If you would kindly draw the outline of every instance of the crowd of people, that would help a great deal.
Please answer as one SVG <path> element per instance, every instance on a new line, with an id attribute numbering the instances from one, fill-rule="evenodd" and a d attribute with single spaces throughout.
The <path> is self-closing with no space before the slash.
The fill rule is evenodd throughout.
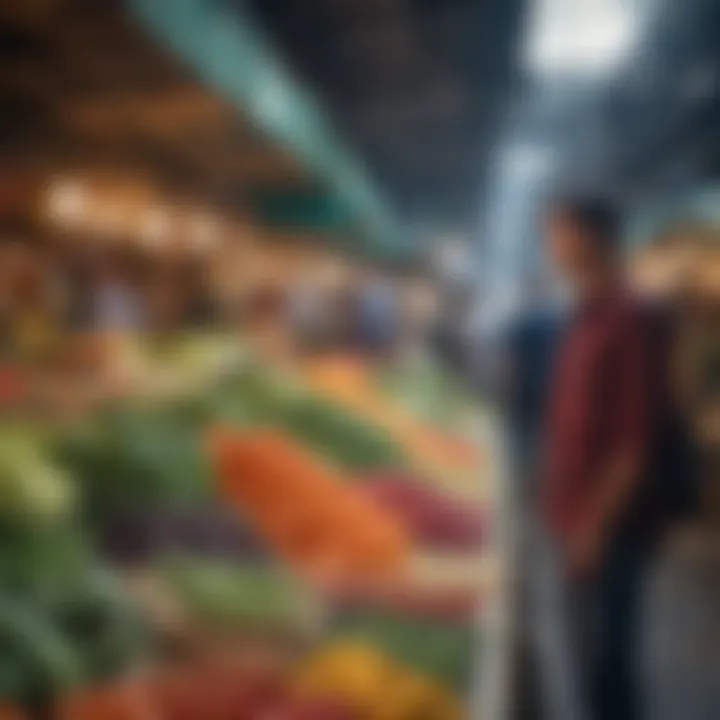
<path id="1" fill-rule="evenodd" d="M 0 314 L 3 350 L 29 362 L 50 358 L 61 339 L 76 331 L 138 331 L 160 326 L 173 320 L 171 309 L 184 320 L 192 314 L 198 294 L 192 284 L 194 277 L 191 267 L 176 263 L 160 270 L 150 267 L 143 257 L 114 248 L 79 251 L 62 247 L 8 240 L 0 246 L 2 271 Z"/>
<path id="2" fill-rule="evenodd" d="M 51 365 L 72 343 L 67 341 L 82 335 L 127 334 L 147 337 L 189 328 L 202 329 L 234 329 L 252 333 L 256 328 L 275 327 L 291 337 L 296 352 L 336 351 L 341 348 L 379 357 L 392 355 L 402 335 L 412 324 L 411 293 L 384 268 L 370 264 L 356 267 L 338 282 L 321 282 L 312 273 L 300 270 L 284 282 L 259 276 L 233 282 L 229 292 L 215 277 L 215 265 L 223 263 L 222 257 L 159 256 L 142 253 L 120 244 L 77 245 L 16 239 L 9 235 L 0 240 L 0 351 L 5 359 L 29 365 Z"/>

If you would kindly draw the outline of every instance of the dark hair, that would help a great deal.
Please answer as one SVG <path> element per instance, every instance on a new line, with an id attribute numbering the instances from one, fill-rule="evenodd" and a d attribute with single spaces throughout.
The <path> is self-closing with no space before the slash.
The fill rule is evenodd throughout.
<path id="1" fill-rule="evenodd" d="M 578 225 L 596 244 L 599 248 L 606 252 L 613 253 L 618 249 L 623 228 L 623 221 L 621 212 L 615 203 L 601 196 L 582 196 L 578 195 L 557 198 L 552 202 L 551 207 L 553 213 L 569 219 Z"/>

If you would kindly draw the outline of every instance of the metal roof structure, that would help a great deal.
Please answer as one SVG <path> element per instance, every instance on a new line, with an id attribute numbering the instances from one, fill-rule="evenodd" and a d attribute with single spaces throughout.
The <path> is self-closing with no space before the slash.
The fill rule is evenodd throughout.
<path id="1" fill-rule="evenodd" d="M 372 180 L 384 192 L 404 222 L 436 231 L 441 228 L 471 232 L 477 228 L 488 163 L 498 137 L 506 103 L 517 82 L 517 44 L 520 34 L 525 0 L 247 0 L 229 0 L 226 7 L 249 10 L 303 84 L 321 101 L 344 143 L 366 162 Z"/>

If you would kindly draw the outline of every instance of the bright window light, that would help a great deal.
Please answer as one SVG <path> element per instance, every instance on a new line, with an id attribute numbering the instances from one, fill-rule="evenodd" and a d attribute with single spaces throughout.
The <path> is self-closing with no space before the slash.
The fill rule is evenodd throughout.
<path id="1" fill-rule="evenodd" d="M 523 144 L 510 145 L 504 152 L 502 158 L 503 168 L 512 175 L 527 178 L 537 178 L 542 176 L 551 169 L 554 158 L 553 150 L 545 145 Z"/>
<path id="2" fill-rule="evenodd" d="M 542 75 L 570 74 L 602 75 L 612 71 L 627 57 L 636 39 L 639 25 L 639 15 L 637 4 L 624 0 L 535 0 L 531 13 L 525 49 L 526 62 L 532 71 Z"/>

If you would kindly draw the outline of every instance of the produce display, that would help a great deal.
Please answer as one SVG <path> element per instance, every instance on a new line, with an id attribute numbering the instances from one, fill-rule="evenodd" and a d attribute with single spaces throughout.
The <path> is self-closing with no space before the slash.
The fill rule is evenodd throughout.
<path id="1" fill-rule="evenodd" d="M 428 579 L 427 568 L 447 557 L 477 558 L 487 533 L 487 507 L 449 492 L 433 473 L 441 465 L 449 473 L 480 471 L 480 456 L 471 441 L 449 430 L 454 412 L 469 412 L 457 395 L 444 410 L 442 430 L 431 421 L 435 399 L 415 418 L 411 411 L 412 382 L 407 377 L 397 397 L 382 388 L 389 378 L 351 359 L 329 361 L 325 367 L 278 368 L 214 343 L 196 350 L 187 337 L 179 350 L 168 343 L 145 350 L 144 366 L 163 365 L 169 376 L 194 378 L 182 391 L 113 395 L 72 421 L 41 425 L 9 421 L 0 427 L 0 671 L 0 718 L 79 720 L 387 720 L 461 720 L 479 646 L 473 619 L 480 600 L 474 576 L 458 586 Z M 425 388 L 430 382 L 427 372 L 416 380 Z M 423 565 L 424 585 L 415 575 Z M 199 383 L 204 358 L 207 376 Z"/>
<path id="2" fill-rule="evenodd" d="M 248 365 L 226 381 L 214 401 L 216 409 L 230 421 L 281 428 L 301 443 L 349 472 L 358 472 L 379 467 L 400 467 L 406 464 L 402 447 L 392 439 L 388 432 L 345 409 L 337 403 L 312 392 L 293 378 L 255 365 Z"/>
<path id="3" fill-rule="evenodd" d="M 469 411 L 467 400 L 468 391 L 461 383 L 440 369 L 434 362 L 427 358 L 414 358 L 381 370 L 378 374 L 378 381 L 383 393 L 407 407 L 415 414 L 417 418 L 441 427 L 459 429 L 464 418 Z"/>
<path id="4" fill-rule="evenodd" d="M 368 501 L 359 490 L 339 476 L 324 460 L 310 453 L 295 441 L 278 431 L 261 429 L 249 431 L 217 431 L 211 439 L 222 492 L 278 550 L 291 560 L 336 572 L 349 574 L 391 572 L 401 567 L 409 548 L 401 526 L 390 513 Z"/>
<path id="5" fill-rule="evenodd" d="M 50 457 L 37 433 L 16 427 L 9 427 L 0 434 L 0 516 L 9 522 L 31 524 L 37 522 L 41 524 L 67 516 L 72 510 L 75 498 L 72 481 L 67 472 Z"/>
<path id="6" fill-rule="evenodd" d="M 128 566 L 149 562 L 158 557 L 191 555 L 198 558 L 259 561 L 268 559 L 268 549 L 258 536 L 250 530 L 233 509 L 216 502 L 208 502 L 186 507 L 168 507 L 160 509 L 142 508 L 119 510 L 104 519 L 98 532 L 99 547 L 107 557 L 120 564 Z"/>
<path id="7" fill-rule="evenodd" d="M 435 424 L 419 419 L 410 408 L 412 404 L 391 398 L 384 390 L 382 377 L 378 378 L 372 370 L 353 358 L 340 357 L 320 360 L 305 368 L 305 378 L 311 388 L 324 397 L 331 398 L 335 403 L 368 422 L 384 430 L 392 440 L 405 450 L 407 462 L 414 467 L 426 470 L 431 474 L 453 472 L 476 472 L 481 462 L 476 444 Z M 419 393 L 425 384 L 422 380 L 416 387 Z"/>
<path id="8" fill-rule="evenodd" d="M 394 470 L 383 470 L 367 475 L 362 485 L 363 492 L 376 503 L 390 512 L 402 523 L 416 545 L 469 552 L 479 551 L 484 535 L 484 519 L 479 507 L 469 507 L 467 503 L 448 497 L 425 481 L 420 481 L 412 475 Z"/>
<path id="9" fill-rule="evenodd" d="M 0 573 L 0 697 L 36 709 L 42 709 L 56 697 L 81 685 L 123 672 L 143 657 L 147 649 L 147 635 L 142 616 L 127 596 L 119 579 L 89 550 L 84 541 L 65 526 L 50 526 L 29 531 L 5 526 Z"/>
<path id="10" fill-rule="evenodd" d="M 302 694 L 311 697 L 322 697 L 331 693 L 359 712 L 361 717 L 376 720 L 423 717 L 429 720 L 460 720 L 463 716 L 461 704 L 449 690 L 428 675 L 411 668 L 372 644 L 366 642 L 341 640 L 334 643 L 310 657 L 298 675 L 297 682 Z"/>
<path id="11" fill-rule="evenodd" d="M 314 599 L 308 588 L 289 573 L 277 567 L 261 565 L 241 565 L 224 561 L 201 559 L 185 556 L 167 558 L 158 570 L 160 576 L 174 592 L 179 599 L 188 605 L 193 615 L 206 620 L 210 624 L 230 629 L 247 625 L 269 629 L 300 625 L 312 618 L 315 608 Z"/>
<path id="12" fill-rule="evenodd" d="M 477 640 L 474 629 L 469 623 L 435 619 L 407 612 L 394 612 L 383 609 L 363 608 L 343 612 L 335 619 L 334 630 L 339 636 L 354 639 L 380 649 L 388 656 L 419 673 L 438 679 L 448 687 L 461 691 L 471 679 L 473 655 Z"/>

